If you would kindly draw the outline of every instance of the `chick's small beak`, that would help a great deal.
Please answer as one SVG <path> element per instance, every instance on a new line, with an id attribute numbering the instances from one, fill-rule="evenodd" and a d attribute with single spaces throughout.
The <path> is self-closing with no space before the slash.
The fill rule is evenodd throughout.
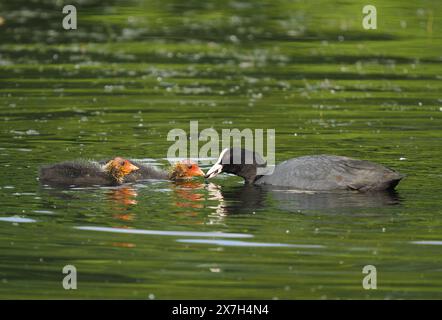
<path id="1" fill-rule="evenodd" d="M 196 176 L 205 176 L 204 172 L 198 167 L 199 168 L 195 169 L 194 174 Z"/>
<path id="2" fill-rule="evenodd" d="M 124 173 L 128 174 L 134 171 L 139 170 L 139 167 L 136 166 L 130 163 L 126 164 L 123 168 Z"/>
<path id="3" fill-rule="evenodd" d="M 205 175 L 204 177 L 207 179 L 212 178 L 216 176 L 222 172 L 223 166 L 223 165 L 216 163 L 218 164 L 213 165 L 208 171 Z"/>

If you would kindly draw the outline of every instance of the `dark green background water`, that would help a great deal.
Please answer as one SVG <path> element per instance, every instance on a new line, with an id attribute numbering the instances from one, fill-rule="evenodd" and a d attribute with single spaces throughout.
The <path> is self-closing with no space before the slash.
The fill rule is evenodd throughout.
<path id="1" fill-rule="evenodd" d="M 0 298 L 221 298 L 293 299 L 298 298 L 442 298 L 442 205 L 441 201 L 442 113 L 442 1 L 371 1 L 378 9 L 378 30 L 362 30 L 362 8 L 367 1 L 177 1 L 71 1 L 78 10 L 78 31 L 62 30 L 62 1 L 19 1 L 0 1 L 0 294 Z M 57 190 L 40 187 L 36 178 L 39 165 L 80 157 L 99 159 L 118 155 L 163 165 L 170 143 L 166 138 L 170 128 L 188 129 L 190 120 L 198 120 L 200 128 L 276 128 L 276 161 L 308 154 L 332 153 L 380 162 L 407 175 L 394 195 L 312 194 L 243 188 L 239 178 L 224 175 L 206 186 L 201 180 L 179 186 L 162 180 L 113 189 Z M 78 289 L 67 291 L 62 288 L 62 268 L 69 263 L 78 270 Z M 378 290 L 362 289 L 362 268 L 370 263 L 378 270 Z"/>

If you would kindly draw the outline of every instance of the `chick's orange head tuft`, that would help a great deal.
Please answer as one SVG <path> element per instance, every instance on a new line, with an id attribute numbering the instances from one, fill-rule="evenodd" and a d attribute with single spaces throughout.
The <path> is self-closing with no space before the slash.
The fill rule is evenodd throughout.
<path id="1" fill-rule="evenodd" d="M 124 175 L 128 175 L 129 174 L 133 171 L 135 171 L 139 169 L 138 167 L 134 165 L 128 160 L 120 157 L 116 157 L 107 164 L 106 165 L 107 168 L 120 172 Z"/>
<path id="2" fill-rule="evenodd" d="M 204 172 L 201 170 L 197 164 L 189 160 L 184 160 L 177 162 L 172 168 L 172 177 L 176 179 L 188 179 L 197 176 L 204 176 Z"/>

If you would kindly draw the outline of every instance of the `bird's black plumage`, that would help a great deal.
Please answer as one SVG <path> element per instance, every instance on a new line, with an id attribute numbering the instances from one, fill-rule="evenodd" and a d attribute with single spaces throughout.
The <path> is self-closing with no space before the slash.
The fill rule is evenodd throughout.
<path id="1" fill-rule="evenodd" d="M 254 152 L 238 148 L 232 148 L 224 151 L 221 157 L 213 167 L 218 169 L 216 174 L 210 174 L 213 170 L 209 169 L 207 176 L 211 177 L 220 172 L 231 173 L 243 177 L 246 183 L 252 183 L 260 185 L 269 185 L 289 187 L 305 190 L 351 190 L 368 191 L 391 190 L 397 185 L 404 176 L 396 171 L 381 165 L 367 161 L 332 155 L 324 155 L 304 156 L 287 160 L 275 166 L 270 174 L 260 174 L 258 169 L 265 167 L 264 161 L 260 155 Z M 242 161 L 234 161 L 235 156 Z M 246 161 L 248 157 L 254 161 Z"/>

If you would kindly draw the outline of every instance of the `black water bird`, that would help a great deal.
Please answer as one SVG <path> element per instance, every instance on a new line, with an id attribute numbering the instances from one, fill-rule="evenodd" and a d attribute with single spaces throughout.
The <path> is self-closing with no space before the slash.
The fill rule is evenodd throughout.
<path id="1" fill-rule="evenodd" d="M 354 159 L 347 157 L 331 155 L 316 155 L 299 157 L 287 160 L 277 165 L 270 171 L 262 157 L 258 153 L 240 148 L 226 148 L 221 153 L 216 163 L 206 173 L 205 178 L 212 178 L 223 172 L 233 174 L 244 178 L 246 184 L 269 185 L 293 188 L 303 190 L 325 191 L 330 190 L 347 190 L 370 191 L 393 190 L 404 176 L 396 171 L 381 165 L 367 161 Z M 265 174 L 266 170 L 271 174 Z"/>

